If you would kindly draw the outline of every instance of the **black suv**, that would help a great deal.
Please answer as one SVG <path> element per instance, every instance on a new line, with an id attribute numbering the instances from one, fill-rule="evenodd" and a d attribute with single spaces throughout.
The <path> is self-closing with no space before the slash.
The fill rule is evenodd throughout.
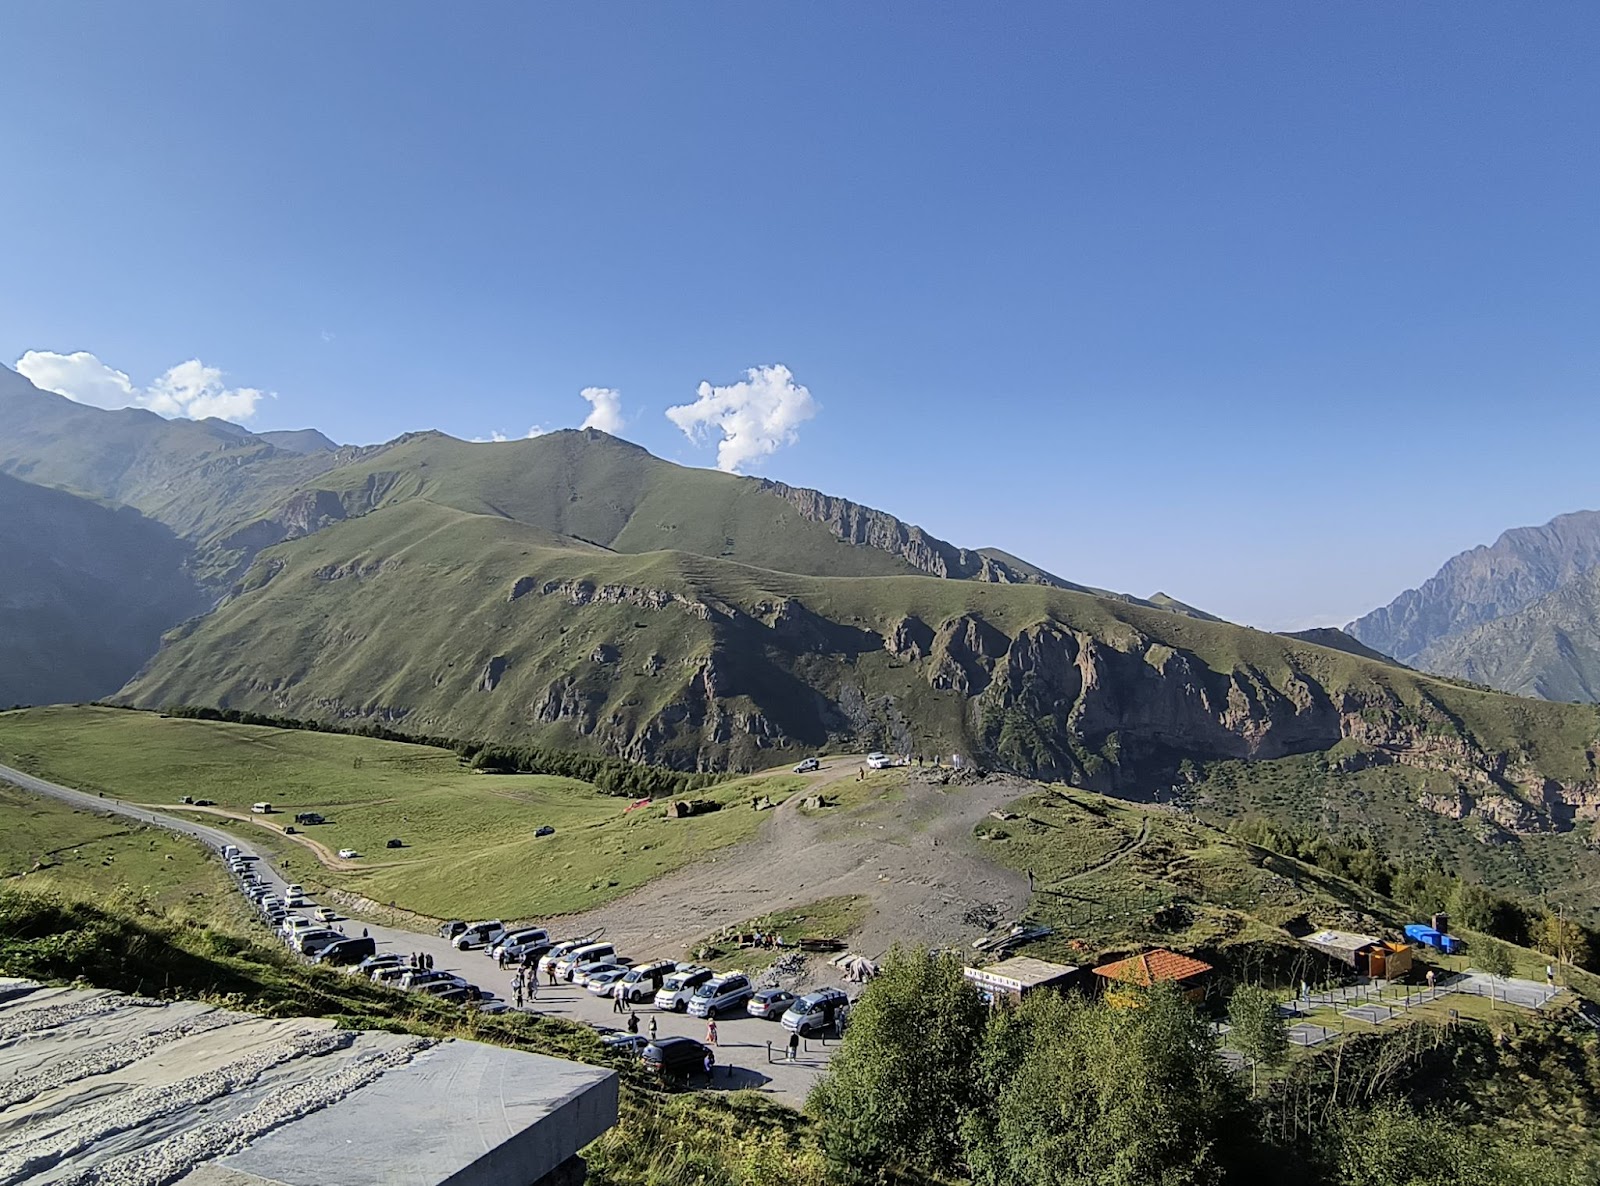
<path id="1" fill-rule="evenodd" d="M 645 1047 L 641 1054 L 641 1061 L 644 1068 L 666 1079 L 680 1076 L 685 1077 L 699 1073 L 705 1073 L 705 1060 L 710 1052 L 707 1046 L 691 1038 L 679 1036 L 665 1036 L 657 1039 Z"/>

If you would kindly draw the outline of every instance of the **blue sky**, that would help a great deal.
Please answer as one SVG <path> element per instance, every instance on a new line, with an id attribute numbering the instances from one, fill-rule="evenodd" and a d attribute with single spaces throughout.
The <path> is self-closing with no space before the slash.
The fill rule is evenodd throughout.
<path id="1" fill-rule="evenodd" d="M 1600 12 L 1591 4 L 875 4 L 89 5 L 15 2 L 0 12 L 0 149 L 9 166 L 0 194 L 0 357 L 88 351 L 147 395 L 172 366 L 199 359 L 231 387 L 261 390 L 253 428 L 318 426 L 342 441 L 369 442 L 432 426 L 467 438 L 579 424 L 589 386 L 620 391 L 623 435 L 685 464 L 716 465 L 716 434 L 695 445 L 663 413 L 763 366 L 785 365 L 815 404 L 794 440 L 744 468 L 886 508 L 960 544 L 1002 546 L 1072 579 L 1145 594 L 1160 589 L 1240 621 L 1276 628 L 1346 620 L 1422 580 L 1450 555 L 1510 527 L 1596 504 L 1592 440 L 1600 362 L 1600 159 L 1595 152 Z"/>

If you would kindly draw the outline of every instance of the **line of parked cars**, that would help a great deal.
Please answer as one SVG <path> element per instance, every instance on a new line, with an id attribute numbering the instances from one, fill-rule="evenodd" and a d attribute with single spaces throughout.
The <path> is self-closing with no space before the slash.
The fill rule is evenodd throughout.
<path id="1" fill-rule="evenodd" d="M 235 845 L 225 845 L 222 856 L 242 890 L 266 923 L 289 947 L 315 963 L 349 967 L 375 981 L 491 1012 L 504 1012 L 508 1007 L 504 1001 L 451 973 L 411 966 L 410 957 L 394 953 L 377 954 L 375 940 L 370 937 L 349 938 L 333 926 L 340 917 L 330 906 L 316 906 L 309 917 L 291 911 L 315 907 L 300 884 L 287 884 L 280 897 L 256 869 L 257 857 L 242 853 Z"/>

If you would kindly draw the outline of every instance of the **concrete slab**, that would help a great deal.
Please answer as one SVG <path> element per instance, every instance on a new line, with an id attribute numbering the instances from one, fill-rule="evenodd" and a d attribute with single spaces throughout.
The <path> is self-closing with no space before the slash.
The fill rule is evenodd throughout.
<path id="1" fill-rule="evenodd" d="M 1343 1016 L 1371 1024 L 1377 1025 L 1388 1021 L 1394 1017 L 1397 1011 L 1387 1005 L 1375 1004 L 1369 1004 L 1349 1009 L 1344 1012 Z"/>
<path id="2" fill-rule="evenodd" d="M 433 1040 L 389 1033 L 341 1031 L 322 1019 L 268 1019 L 191 1002 L 157 1003 L 105 992 L 44 989 L 0 1001 L 0 1182 L 54 1186 L 93 1180 L 129 1185 L 181 1182 L 192 1186 L 271 1182 L 288 1186 L 380 1183 L 525 1186 L 562 1164 L 616 1121 L 618 1080 L 611 1071 L 470 1042 Z"/>
<path id="3" fill-rule="evenodd" d="M 1301 1023 L 1288 1028 L 1288 1041 L 1297 1046 L 1309 1048 L 1323 1043 L 1337 1036 L 1339 1031 L 1313 1023 Z"/>

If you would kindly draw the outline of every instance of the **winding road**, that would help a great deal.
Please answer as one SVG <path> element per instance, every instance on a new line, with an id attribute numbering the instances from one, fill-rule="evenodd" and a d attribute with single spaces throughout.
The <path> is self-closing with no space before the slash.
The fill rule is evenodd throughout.
<path id="1" fill-rule="evenodd" d="M 718 1070 L 713 1089 L 755 1088 L 798 1108 L 825 1066 L 831 1053 L 831 1044 L 808 1039 L 798 1062 L 786 1063 L 780 1057 L 787 1033 L 773 1022 L 734 1015 L 719 1019 Z M 233 845 L 248 857 L 255 857 L 258 874 L 281 895 L 286 882 L 281 871 L 252 851 L 248 840 L 209 825 L 155 811 L 141 805 L 67 787 L 0 764 L 0 779 L 30 792 L 56 799 L 81 810 L 111 813 L 194 838 L 220 854 L 224 845 Z M 435 968 L 452 972 L 508 1000 L 512 998 L 511 976 L 479 951 L 458 951 L 436 934 L 419 933 L 347 917 L 337 925 L 353 934 L 359 929 L 376 939 L 379 951 L 417 952 L 432 955 Z M 613 1012 L 611 1002 L 564 983 L 558 987 L 543 986 L 528 1011 L 604 1028 L 621 1029 L 625 1018 Z M 650 1007 L 638 1007 L 645 1029 L 654 1017 L 660 1033 L 705 1039 L 705 1023 L 682 1014 L 658 1013 Z M 645 956 L 653 953 L 624 949 L 630 955 Z"/>

